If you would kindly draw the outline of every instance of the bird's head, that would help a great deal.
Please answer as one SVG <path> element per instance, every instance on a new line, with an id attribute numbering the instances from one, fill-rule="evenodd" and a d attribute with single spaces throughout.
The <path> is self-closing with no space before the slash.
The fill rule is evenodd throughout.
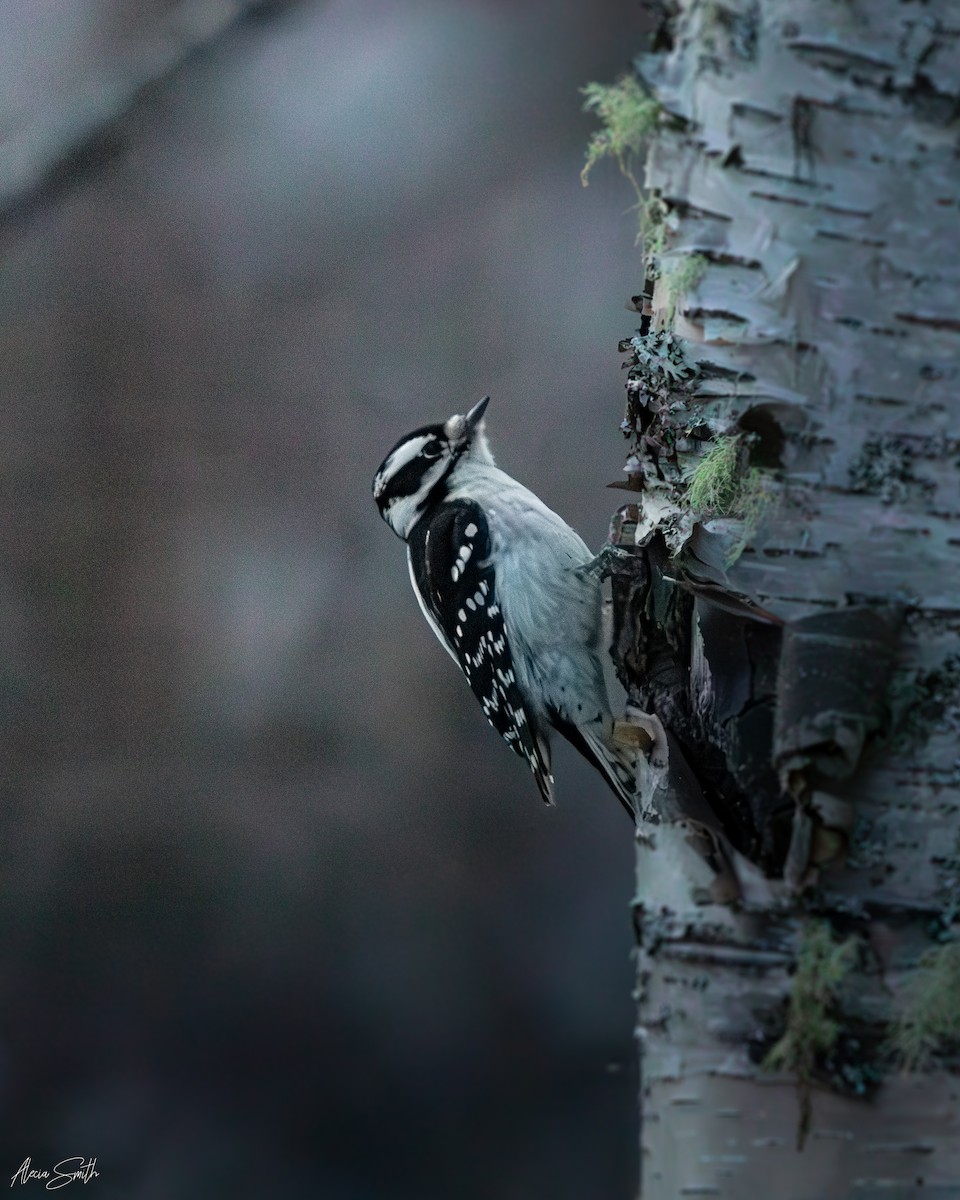
<path id="1" fill-rule="evenodd" d="M 421 427 L 401 438 L 385 458 L 373 479 L 373 494 L 382 517 L 401 538 L 406 539 L 425 512 L 442 498 L 448 488 L 451 476 L 462 461 L 478 461 L 493 466 L 493 459 L 486 440 L 483 417 L 490 397 L 485 397 L 465 415 L 455 414 L 445 422 Z"/>

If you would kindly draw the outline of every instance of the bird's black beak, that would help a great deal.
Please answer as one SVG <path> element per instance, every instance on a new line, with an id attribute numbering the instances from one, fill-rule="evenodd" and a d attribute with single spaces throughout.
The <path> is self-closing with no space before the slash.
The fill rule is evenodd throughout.
<path id="1" fill-rule="evenodd" d="M 482 400 L 475 405 L 465 416 L 466 427 L 468 436 L 472 435 L 482 420 L 486 409 L 490 400 L 490 396 L 485 396 Z"/>

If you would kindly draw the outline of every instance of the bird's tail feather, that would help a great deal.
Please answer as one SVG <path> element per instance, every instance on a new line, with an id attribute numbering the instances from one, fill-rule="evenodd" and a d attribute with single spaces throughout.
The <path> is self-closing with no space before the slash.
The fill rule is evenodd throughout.
<path id="1" fill-rule="evenodd" d="M 581 726 L 579 730 L 588 749 L 587 756 L 602 773 L 610 786 L 632 818 L 636 819 L 635 791 L 636 787 L 636 748 L 628 746 L 621 746 L 614 742 L 610 732 L 605 736 L 598 730 Z"/>
<path id="2" fill-rule="evenodd" d="M 613 738 L 613 718 L 599 719 L 593 724 L 576 725 L 553 713 L 551 718 L 555 728 L 585 756 L 602 774 L 632 819 L 636 821 L 635 789 L 636 785 L 636 751 L 632 746 L 618 744 Z"/>

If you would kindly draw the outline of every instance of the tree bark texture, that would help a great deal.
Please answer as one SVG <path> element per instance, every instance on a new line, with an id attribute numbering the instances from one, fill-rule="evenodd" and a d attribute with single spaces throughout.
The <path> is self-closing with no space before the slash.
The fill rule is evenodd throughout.
<path id="1" fill-rule="evenodd" d="M 651 51 L 636 61 L 637 74 L 662 109 L 646 162 L 646 189 L 664 203 L 665 241 L 651 254 L 642 328 L 628 342 L 628 485 L 642 495 L 618 513 L 612 538 L 626 553 L 613 571 L 618 660 L 634 704 L 661 717 L 668 763 L 646 767 L 638 848 L 639 1025 L 643 1055 L 643 1196 L 648 1200 L 696 1196 L 796 1199 L 960 1197 L 960 1080 L 948 1046 L 925 1072 L 906 1072 L 889 1049 L 889 1034 L 921 955 L 956 934 L 960 869 L 958 636 L 960 264 L 960 7 L 948 0 L 681 0 L 663 8 Z M 837 1035 L 798 1072 L 763 1065 L 789 1025 L 804 940 L 818 921 L 852 950 L 831 1004 Z M 708 450 L 721 438 L 735 438 L 738 473 L 762 481 L 762 503 L 736 521 L 691 512 L 687 484 Z M 740 536 L 739 557 L 726 576 L 723 558 Z M 693 255 L 702 269 L 677 274 Z"/>

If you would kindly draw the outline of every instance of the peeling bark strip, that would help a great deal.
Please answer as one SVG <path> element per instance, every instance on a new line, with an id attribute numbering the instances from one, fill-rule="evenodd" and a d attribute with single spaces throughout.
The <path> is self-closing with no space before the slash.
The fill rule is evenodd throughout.
<path id="1" fill-rule="evenodd" d="M 954 0 L 671 0 L 636 73 L 663 113 L 647 151 L 646 184 L 665 226 L 649 244 L 641 329 L 620 347 L 628 356 L 626 486 L 641 494 L 617 514 L 611 539 L 628 552 L 614 569 L 615 653 L 634 705 L 657 714 L 669 734 L 669 767 L 650 766 L 642 783 L 636 910 L 643 1082 L 643 1197 L 650 1200 L 699 1195 L 810 1200 L 960 1196 L 960 1045 L 940 1041 L 926 1074 L 903 1074 L 889 1041 L 924 954 L 960 936 L 960 603 L 960 440 L 960 153 L 960 12 Z M 838 945 L 858 946 L 836 987 L 821 989 L 823 1010 L 802 1015 L 790 1000 L 813 923 Z M 691 511 L 692 478 L 713 511 Z M 942 997 L 920 997 L 912 1013 L 943 1008 Z M 801 1109 L 808 1119 L 802 1155 L 795 1151 Z M 792 1061 L 784 1046 L 808 1047 Z"/>

